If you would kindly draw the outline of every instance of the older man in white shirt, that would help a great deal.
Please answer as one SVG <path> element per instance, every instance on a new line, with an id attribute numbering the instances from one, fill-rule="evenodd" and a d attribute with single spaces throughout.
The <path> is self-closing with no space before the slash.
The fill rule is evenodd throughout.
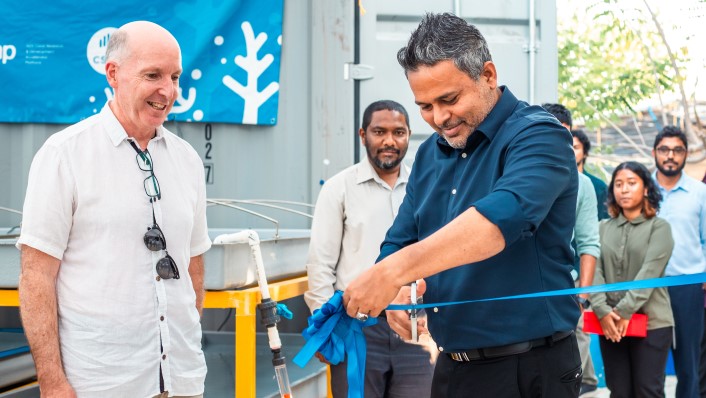
<path id="1" fill-rule="evenodd" d="M 111 35 L 106 54 L 106 76 L 116 95 L 98 114 L 51 136 L 35 156 L 29 175 L 22 229 L 18 244 L 22 252 L 19 292 L 22 320 L 36 366 L 41 396 L 101 398 L 202 397 L 207 366 L 201 348 L 200 314 L 203 303 L 203 253 L 210 248 L 206 222 L 206 198 L 203 165 L 193 147 L 161 126 L 178 95 L 178 80 L 182 71 L 179 44 L 169 32 L 152 22 L 139 21 L 126 24 Z"/>

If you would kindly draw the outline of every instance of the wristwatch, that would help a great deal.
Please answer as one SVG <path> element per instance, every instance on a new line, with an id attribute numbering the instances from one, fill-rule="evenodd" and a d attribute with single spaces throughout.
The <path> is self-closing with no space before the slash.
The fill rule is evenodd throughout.
<path id="1" fill-rule="evenodd" d="M 577 301 L 581 307 L 585 310 L 589 308 L 591 304 L 589 300 L 587 299 L 577 295 L 576 298 Z"/>

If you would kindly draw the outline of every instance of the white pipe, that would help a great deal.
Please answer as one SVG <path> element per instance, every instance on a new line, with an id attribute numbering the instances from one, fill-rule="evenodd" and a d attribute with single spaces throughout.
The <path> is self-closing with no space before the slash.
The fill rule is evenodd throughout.
<path id="1" fill-rule="evenodd" d="M 460 0 L 454 0 L 453 5 L 453 12 L 456 16 L 461 17 L 461 13 Z"/>
<path id="2" fill-rule="evenodd" d="M 528 101 L 531 105 L 535 103 L 535 78 L 536 70 L 535 64 L 536 60 L 536 27 L 535 4 L 535 0 L 528 0 L 529 6 L 529 82 L 529 90 Z"/>
<path id="3" fill-rule="evenodd" d="M 258 278 L 258 282 L 261 292 L 262 299 L 270 299 L 270 296 L 260 246 L 260 241 L 259 236 L 255 230 L 243 230 L 235 233 L 219 235 L 214 240 L 214 244 L 237 244 L 248 243 L 250 247 L 252 256 L 255 263 Z"/>
<path id="4" fill-rule="evenodd" d="M 214 239 L 214 244 L 239 244 L 248 243 L 250 247 L 252 256 L 255 261 L 259 287 L 261 292 L 262 302 L 271 298 L 265 272 L 263 259 L 261 253 L 259 236 L 255 230 L 244 230 L 234 233 L 220 235 Z M 276 325 L 273 325 L 267 328 L 269 345 L 272 350 L 280 349 L 282 345 Z"/>

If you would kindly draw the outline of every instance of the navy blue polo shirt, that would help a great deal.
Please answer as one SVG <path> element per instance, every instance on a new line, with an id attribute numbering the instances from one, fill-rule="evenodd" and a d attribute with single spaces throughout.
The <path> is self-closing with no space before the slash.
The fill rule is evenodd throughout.
<path id="1" fill-rule="evenodd" d="M 433 134 L 419 148 L 409 179 L 406 195 L 398 214 L 382 245 L 379 260 L 432 234 L 472 206 L 501 230 L 507 246 L 502 252 L 484 261 L 460 266 L 426 278 L 425 302 L 434 303 L 498 297 L 574 287 L 571 275 L 573 252 L 570 245 L 575 220 L 578 180 L 570 133 L 542 108 L 520 101 L 504 86 L 503 92 L 497 104 L 468 140 L 465 149 L 453 149 L 439 134 Z M 429 330 L 440 349 L 446 352 L 511 344 L 575 329 L 580 311 L 572 296 L 557 297 L 484 302 L 427 309 Z M 474 236 L 459 236 L 447 245 L 461 245 Z"/>

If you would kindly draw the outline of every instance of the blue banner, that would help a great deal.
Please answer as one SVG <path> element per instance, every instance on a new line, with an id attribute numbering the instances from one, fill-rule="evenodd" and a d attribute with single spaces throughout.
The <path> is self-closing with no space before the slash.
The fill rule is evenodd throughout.
<path id="1" fill-rule="evenodd" d="M 74 123 L 99 112 L 113 93 L 105 78 L 105 49 L 111 33 L 125 23 L 136 20 L 147 20 L 160 24 L 172 33 L 181 45 L 183 72 L 180 82 L 181 91 L 168 120 L 275 125 L 277 120 L 282 33 L 283 0 L 220 0 L 150 1 L 126 0 L 115 2 L 50 0 L 0 2 L 0 122 L 31 123 Z"/>

